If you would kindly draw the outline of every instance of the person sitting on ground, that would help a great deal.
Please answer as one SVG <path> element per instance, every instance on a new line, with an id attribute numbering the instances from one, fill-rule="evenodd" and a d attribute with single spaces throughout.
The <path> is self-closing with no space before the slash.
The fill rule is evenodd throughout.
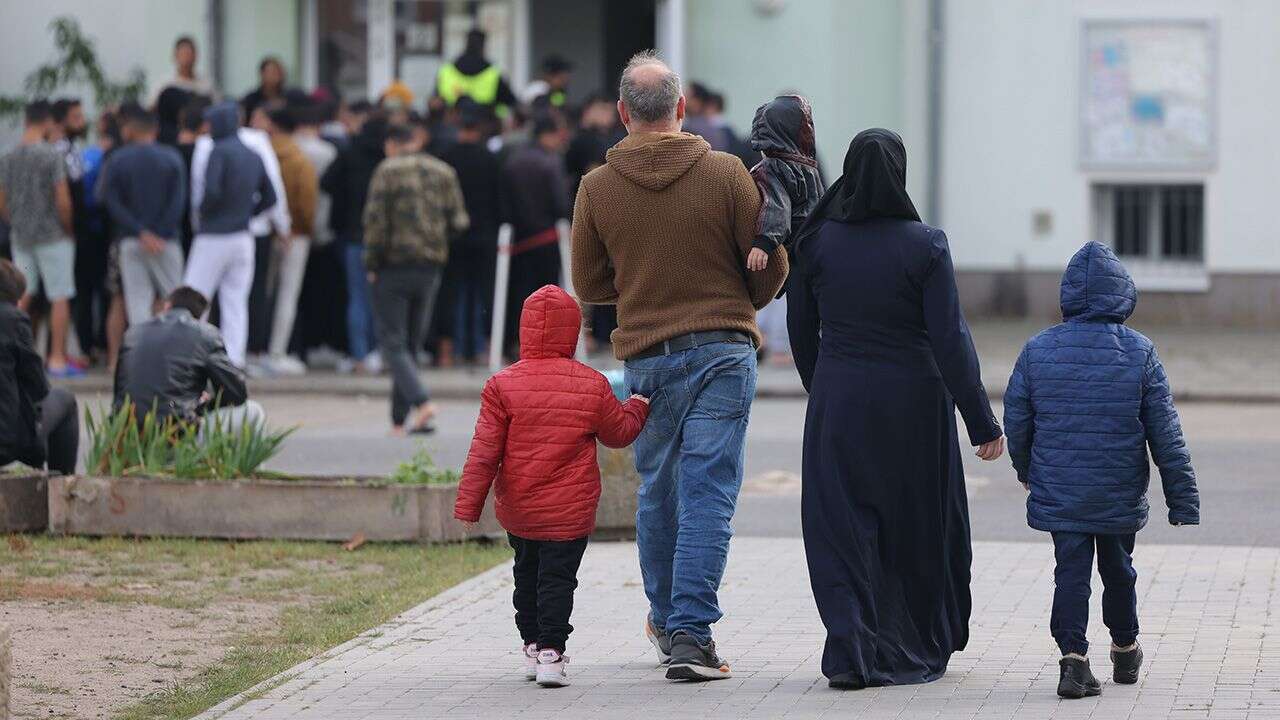
<path id="1" fill-rule="evenodd" d="M 1103 619 L 1110 632 L 1114 682 L 1136 684 L 1143 657 L 1138 641 L 1136 573 L 1131 562 L 1136 533 L 1147 523 L 1149 456 L 1159 469 L 1171 525 L 1199 525 L 1199 499 L 1195 476 L 1165 372 L 1152 341 L 1123 324 L 1136 307 L 1138 290 L 1117 255 L 1105 245 L 1091 241 L 1075 254 L 1061 280 L 1062 322 L 1031 338 L 1017 359 L 1004 396 L 1004 420 L 1010 456 L 1018 477 L 1028 491 L 1027 520 L 1031 528 L 1052 533 L 1056 563 L 1050 629 L 1061 651 L 1059 697 L 1076 699 L 1101 694 L 1101 686 L 1089 667 L 1087 631 L 1094 554 L 1103 583 Z"/>
<path id="2" fill-rule="evenodd" d="M 0 258 L 0 468 L 16 461 L 34 468 L 44 468 L 64 474 L 75 473 L 79 436 L 78 414 L 74 395 L 62 388 L 50 388 L 41 358 L 35 350 L 29 317 L 15 305 L 26 291 L 25 277 L 12 262 Z"/>
<path id="3" fill-rule="evenodd" d="M 614 448 L 627 447 L 638 437 L 648 416 L 648 399 L 635 394 L 623 404 L 614 395 L 609 382 L 601 373 L 573 359 L 580 332 L 581 310 L 577 302 L 558 286 L 546 285 L 527 298 L 520 319 L 521 359 L 486 382 L 476 429 L 458 489 L 454 517 L 470 525 L 479 521 L 491 484 L 495 490 L 495 510 L 515 552 L 515 622 L 523 640 L 526 678 L 548 687 L 567 686 L 565 644 L 573 628 L 569 623 L 578 568 L 593 529 L 601 489 L 596 440 Z"/>
<path id="4" fill-rule="evenodd" d="M 235 433 L 247 424 L 262 426 L 266 418 L 259 403 L 249 400 L 243 372 L 229 357 L 221 335 L 216 328 L 200 319 L 208 308 L 208 302 L 202 294 L 189 286 L 180 286 L 167 297 L 160 315 L 130 328 L 125 336 L 115 373 L 113 410 L 118 411 L 127 402 L 133 402 L 140 419 L 154 408 L 158 421 L 170 417 L 186 423 L 200 423 L 210 417 L 225 430 Z"/>

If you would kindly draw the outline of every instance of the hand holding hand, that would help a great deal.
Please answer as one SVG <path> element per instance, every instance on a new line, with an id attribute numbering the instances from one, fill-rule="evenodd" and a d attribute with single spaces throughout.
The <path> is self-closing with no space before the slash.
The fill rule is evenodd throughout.
<path id="1" fill-rule="evenodd" d="M 985 461 L 994 461 L 1002 456 L 1004 452 L 1005 441 L 1003 435 L 993 440 L 978 446 L 975 454 L 981 459 Z"/>
<path id="2" fill-rule="evenodd" d="M 630 399 L 635 400 L 642 402 L 647 405 L 649 404 L 649 398 L 639 394 L 634 394 L 630 396 Z"/>
<path id="3" fill-rule="evenodd" d="M 750 271 L 761 271 L 767 268 L 769 257 L 765 251 L 759 248 L 752 248 L 747 259 L 747 266 Z"/>

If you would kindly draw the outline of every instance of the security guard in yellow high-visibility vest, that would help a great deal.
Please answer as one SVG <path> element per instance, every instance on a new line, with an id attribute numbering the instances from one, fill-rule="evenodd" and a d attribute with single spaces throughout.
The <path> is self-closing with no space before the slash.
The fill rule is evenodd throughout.
<path id="1" fill-rule="evenodd" d="M 480 105 L 493 108 L 501 117 L 507 107 L 516 104 L 517 99 L 498 68 L 492 65 L 484 56 L 485 34 L 480 29 L 473 29 L 467 34 L 465 51 L 452 62 L 444 64 L 437 73 L 436 94 L 451 106 L 462 97 L 468 97 Z"/>

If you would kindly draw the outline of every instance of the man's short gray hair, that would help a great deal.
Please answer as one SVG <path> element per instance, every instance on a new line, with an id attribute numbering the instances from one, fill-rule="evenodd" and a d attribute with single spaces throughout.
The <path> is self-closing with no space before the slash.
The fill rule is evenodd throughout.
<path id="1" fill-rule="evenodd" d="M 682 84 L 679 75 L 665 64 L 654 50 L 646 50 L 632 56 L 622 73 L 619 89 L 619 97 L 631 116 L 642 123 L 656 123 L 674 119 L 676 108 L 682 93 Z M 651 65 L 660 71 L 646 74 L 637 80 L 637 70 Z"/>

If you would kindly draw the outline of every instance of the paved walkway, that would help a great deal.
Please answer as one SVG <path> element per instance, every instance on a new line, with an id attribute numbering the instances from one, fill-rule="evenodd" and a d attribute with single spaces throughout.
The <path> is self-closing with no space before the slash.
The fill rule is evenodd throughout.
<path id="1" fill-rule="evenodd" d="M 1146 665 L 1138 686 L 1118 686 L 1105 679 L 1103 697 L 1062 703 L 1056 697 L 1057 663 L 1047 626 L 1053 561 L 1049 543 L 975 543 L 972 637 L 967 650 L 954 656 L 947 676 L 932 684 L 843 693 L 829 690 L 818 672 L 823 634 L 809 591 L 800 540 L 741 538 L 734 541 L 722 595 L 726 618 L 715 627 L 718 643 L 735 670 L 733 679 L 703 684 L 677 684 L 664 680 L 640 631 L 645 605 L 632 543 L 592 544 L 583 565 L 570 644 L 570 688 L 545 690 L 523 680 L 511 616 L 509 567 L 499 567 L 426 603 L 387 624 L 201 716 L 203 720 L 310 718 L 361 720 L 455 719 L 700 718 L 1048 718 L 1210 718 L 1250 720 L 1280 718 L 1280 641 L 1275 613 L 1280 610 L 1280 549 L 1182 546 L 1139 546 L 1136 560 Z M 1096 622 L 1091 633 L 1100 677 L 1109 677 L 1104 629 Z M 1100 617 L 1095 591 L 1093 617 Z"/>

